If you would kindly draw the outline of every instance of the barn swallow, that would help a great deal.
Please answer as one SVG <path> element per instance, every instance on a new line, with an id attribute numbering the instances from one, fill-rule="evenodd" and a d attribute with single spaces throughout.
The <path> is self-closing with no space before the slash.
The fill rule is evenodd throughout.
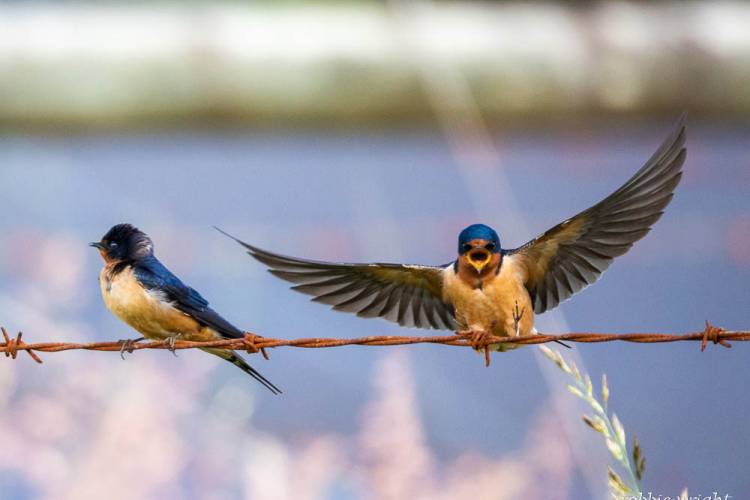
<path id="1" fill-rule="evenodd" d="M 503 249 L 497 232 L 487 225 L 473 224 L 459 233 L 456 261 L 444 266 L 333 263 L 295 258 L 269 252 L 230 236 L 243 246 L 251 256 L 267 266 L 275 276 L 295 284 L 294 290 L 314 296 L 314 301 L 331 305 L 335 310 L 354 313 L 361 317 L 381 317 L 407 327 L 483 332 L 499 337 L 535 334 L 534 315 L 544 313 L 597 280 L 615 258 L 627 252 L 634 243 L 646 235 L 671 200 L 682 175 L 681 171 L 686 155 L 684 117 L 679 120 L 676 128 L 641 169 L 618 189 L 600 202 L 557 225 L 518 248 Z M 500 351 L 510 349 L 512 344 L 497 344 L 492 347 Z"/>
<path id="2" fill-rule="evenodd" d="M 105 305 L 113 314 L 149 339 L 169 341 L 173 347 L 176 338 L 192 341 L 207 341 L 231 338 L 243 338 L 243 332 L 231 324 L 211 308 L 206 300 L 194 289 L 186 285 L 164 266 L 155 256 L 152 240 L 143 232 L 129 224 L 118 224 L 110 229 L 101 240 L 89 245 L 98 249 L 104 261 L 104 266 L 99 276 L 100 287 Z M 231 362 L 258 381 L 275 394 L 282 392 L 232 350 L 216 348 L 202 349 Z"/>

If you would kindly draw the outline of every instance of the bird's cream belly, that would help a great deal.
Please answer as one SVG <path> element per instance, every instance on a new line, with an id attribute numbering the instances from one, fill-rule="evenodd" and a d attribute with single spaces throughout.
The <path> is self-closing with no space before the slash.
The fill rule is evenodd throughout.
<path id="1" fill-rule="evenodd" d="M 164 339 L 174 335 L 179 334 L 190 340 L 201 340 L 204 336 L 206 341 L 215 338 L 193 319 L 167 303 L 160 302 L 157 298 L 140 286 L 134 277 L 131 270 L 127 269 L 115 276 L 110 282 L 103 271 L 100 277 L 100 283 L 103 299 L 108 309 L 120 319 L 148 338 L 157 339 Z"/>
<path id="2" fill-rule="evenodd" d="M 522 277 L 517 271 L 515 264 L 511 258 L 505 258 L 499 274 L 487 282 L 482 289 L 476 288 L 460 279 L 451 269 L 446 271 L 444 284 L 445 298 L 452 303 L 459 323 L 466 329 L 490 332 L 494 335 L 502 336 L 528 335 L 533 333 L 533 309 L 528 292 L 523 284 Z"/>
<path id="3" fill-rule="evenodd" d="M 529 335 L 533 327 L 533 311 L 530 306 L 530 300 L 526 291 L 506 290 L 491 290 L 487 286 L 484 291 L 476 290 L 470 290 L 459 294 L 454 301 L 456 316 L 460 323 L 468 329 L 486 331 L 498 336 L 523 335 Z"/>

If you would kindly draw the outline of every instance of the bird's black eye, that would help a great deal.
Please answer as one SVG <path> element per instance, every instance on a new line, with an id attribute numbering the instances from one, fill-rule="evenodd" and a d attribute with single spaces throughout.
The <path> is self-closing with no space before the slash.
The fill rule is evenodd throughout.
<path id="1" fill-rule="evenodd" d="M 485 245 L 485 249 L 491 252 L 494 251 L 494 250 L 496 246 L 494 243 L 491 242 Z"/>
<path id="2" fill-rule="evenodd" d="M 110 242 L 108 247 L 113 249 L 118 247 L 118 244 L 115 242 Z"/>
<path id="3" fill-rule="evenodd" d="M 472 247 L 470 244 L 466 243 L 465 243 L 461 246 L 463 252 L 468 252 Z"/>

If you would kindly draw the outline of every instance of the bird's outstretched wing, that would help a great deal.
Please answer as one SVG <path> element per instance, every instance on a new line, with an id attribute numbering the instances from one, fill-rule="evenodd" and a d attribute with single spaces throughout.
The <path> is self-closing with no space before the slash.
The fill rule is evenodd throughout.
<path id="1" fill-rule="evenodd" d="M 313 296 L 313 301 L 331 305 L 335 310 L 354 313 L 361 317 L 381 317 L 408 327 L 456 330 L 457 326 L 452 306 L 443 301 L 443 268 L 426 266 L 376 263 L 372 264 L 355 264 L 333 263 L 300 259 L 271 253 L 239 240 L 219 229 L 224 234 L 230 237 L 247 249 L 248 254 L 268 266 L 271 273 L 280 278 L 295 284 L 292 289 Z"/>
<path id="2" fill-rule="evenodd" d="M 525 285 L 531 296 L 536 313 L 541 313 L 554 307 L 588 285 L 594 283 L 615 257 L 622 255 L 638 240 L 647 234 L 652 226 L 661 216 L 681 178 L 681 169 L 686 156 L 684 115 L 680 119 L 675 130 L 664 142 L 640 170 L 619 189 L 597 204 L 554 227 L 521 247 L 506 252 L 518 257 L 527 272 Z"/>

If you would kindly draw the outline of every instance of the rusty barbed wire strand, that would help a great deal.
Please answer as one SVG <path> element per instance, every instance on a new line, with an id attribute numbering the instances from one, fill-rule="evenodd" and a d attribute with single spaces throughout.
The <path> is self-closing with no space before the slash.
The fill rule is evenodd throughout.
<path id="1" fill-rule="evenodd" d="M 11 357 L 12 359 L 16 359 L 18 349 L 19 350 L 25 350 L 34 361 L 41 364 L 42 360 L 38 356 L 32 349 L 25 349 L 26 345 L 22 339 L 22 332 L 19 332 L 15 338 L 11 338 L 4 327 L 0 327 L 5 342 L 1 345 L 5 348 L 1 351 L 4 352 L 6 357 Z"/>
<path id="2" fill-rule="evenodd" d="M 260 353 L 267 359 L 266 349 L 279 347 L 324 348 L 355 345 L 368 346 L 386 346 L 420 344 L 426 343 L 453 346 L 471 347 L 477 350 L 484 350 L 486 360 L 489 365 L 489 346 L 497 343 L 522 345 L 564 341 L 584 343 L 595 343 L 617 341 L 648 344 L 687 341 L 701 341 L 701 351 L 705 350 L 709 342 L 731 348 L 729 341 L 750 341 L 750 331 L 730 331 L 714 326 L 707 321 L 704 330 L 683 334 L 651 333 L 609 333 L 579 332 L 559 334 L 542 334 L 512 337 L 499 337 L 480 332 L 433 336 L 373 336 L 354 338 L 314 338 L 280 339 L 263 337 L 249 332 L 242 338 L 200 342 L 182 340 L 139 342 L 128 341 L 80 343 L 64 342 L 54 342 L 24 343 L 20 331 L 15 339 L 10 337 L 5 328 L 1 328 L 4 340 L 0 345 L 0 349 L 7 357 L 16 358 L 18 351 L 26 351 L 37 363 L 42 363 L 36 352 L 57 352 L 71 350 L 90 350 L 94 351 L 127 352 L 144 349 L 163 349 L 174 350 L 198 348 L 221 348 L 245 351 L 249 353 Z"/>

